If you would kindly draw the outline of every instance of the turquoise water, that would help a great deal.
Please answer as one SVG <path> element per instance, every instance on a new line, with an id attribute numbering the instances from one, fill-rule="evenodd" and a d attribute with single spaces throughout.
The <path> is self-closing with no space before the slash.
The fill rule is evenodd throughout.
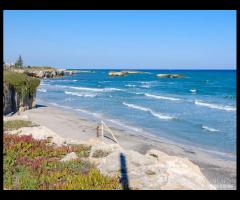
<path id="1" fill-rule="evenodd" d="M 56 106 L 67 108 L 96 119 L 103 119 L 108 122 L 135 132 L 142 132 L 151 134 L 177 142 L 188 144 L 206 149 L 235 154 L 236 150 L 236 70 L 170 70 L 142 70 L 150 73 L 148 74 L 135 74 L 122 77 L 112 77 L 108 76 L 109 70 L 94 70 L 94 73 L 77 73 L 73 76 L 66 76 L 62 78 L 42 80 L 37 93 L 37 101 L 39 104 L 46 102 Z M 157 73 L 179 73 L 185 75 L 185 78 L 167 79 L 169 78 L 156 78 Z"/>

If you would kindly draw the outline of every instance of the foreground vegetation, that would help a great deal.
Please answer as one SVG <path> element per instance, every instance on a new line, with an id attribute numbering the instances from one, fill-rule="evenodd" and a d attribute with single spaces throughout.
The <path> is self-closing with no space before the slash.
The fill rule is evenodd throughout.
<path id="1" fill-rule="evenodd" d="M 15 130 L 23 127 L 30 127 L 34 126 L 31 121 L 23 120 L 11 120 L 4 122 L 4 130 L 9 131 Z"/>
<path id="2" fill-rule="evenodd" d="M 41 189 L 77 190 L 81 189 L 92 190 L 106 190 L 119 189 L 121 188 L 118 177 L 114 178 L 102 175 L 86 158 L 89 156 L 90 151 L 90 147 L 82 145 L 78 145 L 57 147 L 49 143 L 49 140 L 36 140 L 31 137 L 33 136 L 21 136 L 8 134 L 4 134 L 4 189 L 27 189 L 32 190 Z M 80 157 L 76 160 L 65 162 L 61 162 L 60 159 L 70 152 L 75 152 Z"/>

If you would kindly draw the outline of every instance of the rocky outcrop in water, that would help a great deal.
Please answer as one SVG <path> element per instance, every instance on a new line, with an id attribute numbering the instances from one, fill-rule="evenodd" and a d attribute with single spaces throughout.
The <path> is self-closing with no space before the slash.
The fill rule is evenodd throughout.
<path id="1" fill-rule="evenodd" d="M 135 71 L 121 71 L 115 72 L 117 71 L 111 71 L 107 74 L 110 76 L 125 76 L 129 74 L 149 74 L 149 72 Z"/>
<path id="2" fill-rule="evenodd" d="M 159 78 L 183 78 L 184 76 L 180 74 L 157 74 L 156 76 Z"/>

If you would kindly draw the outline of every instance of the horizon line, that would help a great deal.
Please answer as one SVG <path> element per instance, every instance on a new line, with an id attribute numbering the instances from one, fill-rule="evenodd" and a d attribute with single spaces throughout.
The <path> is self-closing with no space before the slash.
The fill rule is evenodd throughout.
<path id="1" fill-rule="evenodd" d="M 165 69 L 167 68 L 159 69 L 153 69 L 149 68 L 151 69 L 135 68 L 74 68 L 68 67 L 64 69 L 74 69 L 89 70 L 237 70 L 237 68 L 221 68 L 217 69 L 219 68 L 214 69 L 216 68 L 212 68 L 198 69 L 200 68 L 192 69 L 188 69 L 184 68 L 178 69 Z"/>

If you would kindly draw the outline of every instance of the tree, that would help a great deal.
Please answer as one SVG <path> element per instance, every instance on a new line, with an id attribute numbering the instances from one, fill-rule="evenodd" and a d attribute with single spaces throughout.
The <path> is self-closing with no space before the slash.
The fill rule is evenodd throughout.
<path id="1" fill-rule="evenodd" d="M 17 60 L 15 64 L 15 66 L 20 68 L 23 67 L 23 61 L 21 55 L 20 55 Z"/>

